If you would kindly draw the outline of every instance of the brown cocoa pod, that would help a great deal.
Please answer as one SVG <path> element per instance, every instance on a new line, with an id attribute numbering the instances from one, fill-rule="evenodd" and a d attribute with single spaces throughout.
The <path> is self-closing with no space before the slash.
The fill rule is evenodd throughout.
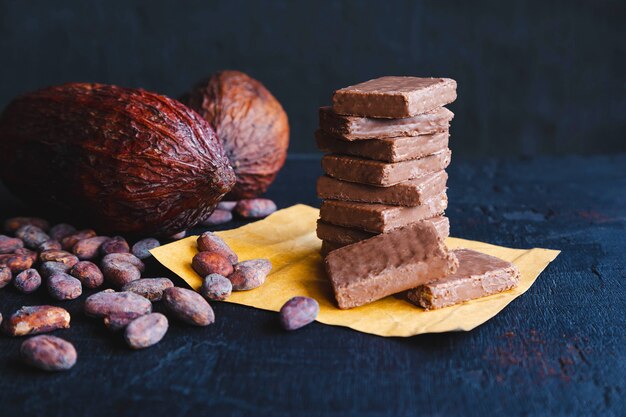
<path id="1" fill-rule="evenodd" d="M 70 315 L 68 311 L 59 307 L 44 305 L 38 306 L 24 306 L 14 313 L 3 323 L 3 327 L 6 333 L 12 336 L 20 336 L 50 332 L 59 329 L 70 328 Z"/>
<path id="2" fill-rule="evenodd" d="M 265 192 L 284 163 L 289 142 L 289 127 L 287 115 L 280 104 L 260 82 L 239 71 L 221 71 L 214 74 L 208 79 L 197 84 L 182 101 L 196 111 L 213 126 L 236 173 L 237 183 L 226 198 L 237 199 L 255 197 Z"/>
<path id="3" fill-rule="evenodd" d="M 192 226 L 207 215 L 234 184 L 235 177 L 221 144 L 210 125 L 194 111 L 175 100 L 147 91 L 93 83 L 71 83 L 44 89 L 19 96 L 8 105 L 0 117 L 0 175 L 3 183 L 16 195 L 33 206 L 62 211 L 69 217 L 82 220 L 99 230 L 126 235 L 169 235 Z"/>
<path id="4" fill-rule="evenodd" d="M 0 267 L 0 288 L 4 288 L 6 286 L 11 282 L 13 274 L 12 273 L 9 267 Z"/>
<path id="5" fill-rule="evenodd" d="M 222 201 L 217 204 L 216 209 L 219 210 L 229 211 L 232 212 L 237 203 L 237 201 Z"/>
<path id="6" fill-rule="evenodd" d="M 105 256 L 109 254 L 116 253 L 129 253 L 130 249 L 129 245 L 123 237 L 119 236 L 115 236 L 110 239 L 106 241 L 100 246 L 99 251 L 101 256 Z"/>
<path id="7" fill-rule="evenodd" d="M 80 231 L 79 231 L 66 236 L 61 239 L 62 248 L 67 251 L 72 251 L 73 247 L 81 240 L 94 237 L 96 236 L 96 232 L 91 229 L 85 229 Z"/>
<path id="8" fill-rule="evenodd" d="M 152 311 L 152 305 L 149 300 L 137 294 L 130 292 L 115 292 L 111 290 L 105 290 L 92 295 L 85 300 L 84 310 L 86 315 L 90 317 L 103 318 L 110 316 L 129 314 L 143 315 L 148 314 Z"/>
<path id="9" fill-rule="evenodd" d="M 200 225 L 205 226 L 211 226 L 223 224 L 230 222 L 233 218 L 232 213 L 228 211 L 216 209 L 211 215 L 199 222 Z"/>
<path id="10" fill-rule="evenodd" d="M 266 275 L 270 273 L 272 269 L 272 264 L 270 260 L 265 258 L 256 258 L 258 259 L 253 259 L 239 262 L 239 265 L 253 268 L 258 269 L 265 273 Z"/>
<path id="11" fill-rule="evenodd" d="M 28 339 L 23 342 L 20 349 L 21 356 L 24 362 L 31 366 L 47 371 L 62 371 L 71 369 L 75 364 L 77 360 L 77 353 L 73 345 L 61 338 L 49 335 L 40 335 Z"/>
<path id="12" fill-rule="evenodd" d="M 250 290 L 258 287 L 264 283 L 266 278 L 267 274 L 263 269 L 246 264 L 240 263 L 235 265 L 233 273 L 228 276 L 228 278 L 231 282 L 234 291 L 239 291 Z"/>
<path id="13" fill-rule="evenodd" d="M 140 295 L 148 299 L 153 302 L 161 301 L 164 289 L 175 287 L 173 283 L 169 278 L 143 278 L 127 283 L 122 287 L 122 291 L 129 291 Z"/>
<path id="14" fill-rule="evenodd" d="M 10 233 L 14 233 L 23 226 L 28 225 L 34 226 L 46 231 L 49 229 L 49 223 L 45 220 L 41 218 L 33 217 L 16 217 L 8 219 L 4 222 L 4 228 L 6 232 Z"/>
<path id="15" fill-rule="evenodd" d="M 27 269 L 31 268 L 34 262 L 32 256 L 28 254 L 4 254 L 0 256 L 0 267 L 8 267 L 13 274 L 17 274 Z"/>
<path id="16" fill-rule="evenodd" d="M 17 249 L 14 253 L 16 255 L 23 255 L 29 257 L 32 261 L 34 265 L 38 260 L 38 253 L 35 251 L 25 248 L 19 248 L 21 249 Z"/>
<path id="17" fill-rule="evenodd" d="M 239 215 L 244 218 L 249 218 L 254 219 L 263 218 L 273 213 L 277 210 L 276 204 L 272 200 L 261 198 L 254 199 L 250 199 L 240 200 L 234 210 Z"/>
<path id="18" fill-rule="evenodd" d="M 215 320 L 214 312 L 208 302 L 199 294 L 191 290 L 178 287 L 165 289 L 163 296 L 163 300 L 164 304 L 170 313 L 180 320 L 188 324 L 199 326 L 206 326 L 212 324 Z"/>
<path id="19" fill-rule="evenodd" d="M 82 285 L 80 281 L 67 273 L 57 273 L 50 276 L 47 280 L 47 285 L 48 291 L 51 297 L 57 300 L 70 300 L 78 298 L 82 293 Z"/>
<path id="20" fill-rule="evenodd" d="M 29 294 L 35 291 L 41 286 L 42 280 L 40 275 L 38 271 L 32 268 L 21 272 L 17 275 L 13 281 L 14 287 L 19 291 L 26 294 Z"/>
<path id="21" fill-rule="evenodd" d="M 89 261 L 80 261 L 73 266 L 69 271 L 69 274 L 78 279 L 84 287 L 93 289 L 98 287 L 102 285 L 104 281 L 104 276 L 102 272 L 99 267 L 95 264 Z"/>
<path id="22" fill-rule="evenodd" d="M 59 242 L 64 238 L 77 232 L 76 228 L 69 224 L 65 223 L 61 223 L 53 226 L 50 230 L 48 234 L 50 235 L 51 239 L 59 241 Z"/>
<path id="23" fill-rule="evenodd" d="M 211 232 L 205 232 L 199 236 L 197 240 L 197 246 L 199 252 L 213 252 L 227 258 L 232 264 L 236 264 L 238 262 L 238 258 L 236 254 L 226 243 L 223 239 L 216 234 Z"/>
<path id="24" fill-rule="evenodd" d="M 147 238 L 139 241 L 134 244 L 131 251 L 133 255 L 142 260 L 148 258 L 152 256 L 150 250 L 160 246 L 160 242 L 156 239 L 152 238 Z"/>
<path id="25" fill-rule="evenodd" d="M 39 253 L 39 259 L 43 262 L 55 262 L 62 263 L 66 265 L 71 268 L 79 261 L 78 257 L 66 251 L 60 250 L 49 250 Z"/>
<path id="26" fill-rule="evenodd" d="M 232 263 L 225 257 L 215 252 L 199 252 L 192 258 L 192 267 L 196 273 L 197 273 L 202 277 L 215 273 L 225 276 L 230 275 L 233 271 Z"/>
<path id="27" fill-rule="evenodd" d="M 41 252 L 52 250 L 62 250 L 62 246 L 60 242 L 56 240 L 52 239 L 51 239 L 42 243 L 37 249 L 40 253 Z"/>
<path id="28" fill-rule="evenodd" d="M 123 262 L 127 262 L 135 266 L 142 274 L 145 270 L 145 264 L 138 258 L 132 254 L 128 253 L 116 253 L 107 255 L 102 259 L 101 264 L 102 268 L 108 262 L 114 260 Z"/>
<path id="29" fill-rule="evenodd" d="M 315 299 L 308 297 L 298 296 L 290 299 L 280 308 L 280 321 L 283 328 L 290 331 L 298 329 L 307 325 L 315 320 L 319 312 L 319 304 Z"/>
<path id="30" fill-rule="evenodd" d="M 157 344 L 165 335 L 168 329 L 168 320 L 163 314 L 157 313 L 152 313 L 140 317 L 134 320 L 126 327 L 124 337 L 128 345 L 134 349 L 143 349 Z"/>
<path id="31" fill-rule="evenodd" d="M 0 254 L 7 254 L 14 253 L 16 250 L 24 247 L 24 244 L 22 240 L 18 238 L 12 238 L 4 235 L 0 235 Z"/>
<path id="32" fill-rule="evenodd" d="M 126 284 L 141 278 L 141 273 L 139 269 L 129 262 L 114 259 L 102 263 L 102 270 L 105 280 L 112 286 L 116 288 L 121 288 Z"/>
<path id="33" fill-rule="evenodd" d="M 223 301 L 231 295 L 232 289 L 232 282 L 227 278 L 218 274 L 210 274 L 204 278 L 200 291 L 201 295 L 210 300 Z"/>
<path id="34" fill-rule="evenodd" d="M 16 236 L 23 241 L 25 247 L 32 249 L 37 249 L 39 245 L 50 238 L 43 230 L 38 227 L 30 225 L 24 225 L 15 232 Z"/>
<path id="35" fill-rule="evenodd" d="M 70 266 L 59 262 L 54 262 L 48 261 L 50 262 L 43 262 L 40 267 L 39 271 L 42 277 L 42 278 L 46 279 L 56 273 L 66 273 L 71 269 Z"/>
<path id="36" fill-rule="evenodd" d="M 80 260 L 92 260 L 98 257 L 102 245 L 112 238 L 105 236 L 95 236 L 80 240 L 73 246 L 72 251 Z"/>

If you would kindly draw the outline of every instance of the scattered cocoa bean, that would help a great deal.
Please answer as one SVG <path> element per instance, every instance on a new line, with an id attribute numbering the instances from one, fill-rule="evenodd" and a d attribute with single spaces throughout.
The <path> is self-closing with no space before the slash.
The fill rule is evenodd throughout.
<path id="1" fill-rule="evenodd" d="M 40 275 L 38 271 L 34 269 L 28 269 L 18 274 L 13 281 L 14 287 L 19 291 L 26 294 L 29 294 L 35 291 L 41 286 L 42 280 Z"/>
<path id="2" fill-rule="evenodd" d="M 238 261 L 238 257 L 234 251 L 229 247 L 223 239 L 216 234 L 211 232 L 205 232 L 199 236 L 197 240 L 197 246 L 199 252 L 214 252 L 227 258 L 232 264 L 236 264 Z"/>
<path id="3" fill-rule="evenodd" d="M 74 226 L 64 223 L 59 224 L 55 225 L 50 229 L 49 234 L 52 239 L 60 242 L 62 239 L 68 236 L 77 232 L 76 228 Z"/>
<path id="4" fill-rule="evenodd" d="M 315 299 L 303 296 L 296 296 L 287 301 L 280 309 L 280 321 L 284 329 L 289 331 L 298 329 L 314 321 L 319 313 L 319 304 Z"/>
<path id="5" fill-rule="evenodd" d="M 66 273 L 71 269 L 70 266 L 59 262 L 48 261 L 41 264 L 39 271 L 42 277 L 42 278 L 46 279 L 56 273 Z"/>
<path id="6" fill-rule="evenodd" d="M 90 317 L 102 318 L 110 316 L 129 314 L 143 315 L 148 314 L 152 311 L 152 305 L 149 300 L 137 294 L 130 292 L 115 292 L 111 290 L 105 290 L 89 296 L 85 301 L 84 310 L 86 315 Z"/>
<path id="7" fill-rule="evenodd" d="M 103 321 L 105 327 L 110 330 L 116 332 L 123 329 L 130 323 L 134 320 L 144 315 L 138 312 L 124 312 L 120 313 L 114 313 L 105 317 Z"/>
<path id="8" fill-rule="evenodd" d="M 143 278 L 126 284 L 122 287 L 122 291 L 129 291 L 140 295 L 148 299 L 153 302 L 161 301 L 164 289 L 175 287 L 173 283 L 169 278 Z"/>
<path id="9" fill-rule="evenodd" d="M 61 243 L 64 250 L 68 251 L 72 251 L 73 247 L 81 240 L 94 237 L 96 236 L 96 232 L 91 229 L 86 229 L 79 231 L 66 236 L 61 239 Z"/>
<path id="10" fill-rule="evenodd" d="M 116 288 L 121 288 L 126 284 L 141 278 L 141 273 L 139 269 L 129 262 L 115 259 L 110 259 L 107 261 L 102 263 L 102 270 L 105 280 L 111 285 Z"/>
<path id="11" fill-rule="evenodd" d="M 230 275 L 233 271 L 233 265 L 227 258 L 215 252 L 199 252 L 192 258 L 192 268 L 202 277 L 215 273 L 225 276 Z"/>
<path id="12" fill-rule="evenodd" d="M 78 257 L 66 251 L 62 250 L 47 250 L 49 251 L 44 251 L 39 254 L 39 259 L 43 262 L 55 262 L 62 263 L 66 265 L 71 268 L 79 261 Z"/>
<path id="13" fill-rule="evenodd" d="M 45 220 L 40 218 L 34 217 L 15 217 L 6 220 L 4 224 L 4 230 L 10 233 L 15 233 L 17 230 L 26 225 L 29 225 L 37 227 L 45 231 L 49 229 L 49 223 Z"/>
<path id="14" fill-rule="evenodd" d="M 258 259 L 253 259 L 239 262 L 239 265 L 242 266 L 250 267 L 258 269 L 264 272 L 266 275 L 270 273 L 272 269 L 272 264 L 270 260 L 265 258 L 256 258 Z"/>
<path id="15" fill-rule="evenodd" d="M 47 251 L 52 250 L 62 250 L 62 246 L 60 242 L 56 240 L 52 239 L 51 239 L 44 242 L 37 248 L 39 252 Z"/>
<path id="16" fill-rule="evenodd" d="M 75 365 L 77 358 L 77 352 L 72 344 L 58 337 L 49 335 L 40 335 L 28 339 L 23 342 L 20 349 L 20 353 L 23 360 L 27 364 L 45 371 L 61 371 L 68 370 Z"/>
<path id="17" fill-rule="evenodd" d="M 232 284 L 230 280 L 223 276 L 218 274 L 210 274 L 204 278 L 203 283 L 200 290 L 201 295 L 210 300 L 220 301 L 224 300 L 230 296 L 232 291 Z"/>
<path id="18" fill-rule="evenodd" d="M 12 273 L 9 267 L 0 267 L 0 288 L 4 288 L 6 286 L 11 282 L 13 274 Z"/>
<path id="19" fill-rule="evenodd" d="M 232 221 L 233 217 L 230 211 L 215 209 L 212 214 L 199 222 L 200 225 L 205 226 L 211 226 L 223 224 Z"/>
<path id="20" fill-rule="evenodd" d="M 31 334 L 36 334 L 50 332 L 59 329 L 70 328 L 70 315 L 68 311 L 62 308 L 48 305 L 41 305 L 39 306 L 24 306 L 14 313 L 4 322 L 3 327 L 6 333 L 12 336 L 21 336 Z"/>
<path id="21" fill-rule="evenodd" d="M 18 238 L 14 238 L 4 235 L 0 235 L 0 254 L 9 254 L 14 253 L 15 250 L 19 249 L 24 247 L 24 244 L 22 240 Z"/>
<path id="22" fill-rule="evenodd" d="M 227 211 L 233 211 L 237 203 L 237 201 L 222 201 L 217 204 L 216 209 Z"/>
<path id="23" fill-rule="evenodd" d="M 79 261 L 70 269 L 69 274 L 78 279 L 82 284 L 84 286 L 88 288 L 96 288 L 102 285 L 104 281 L 104 276 L 102 272 L 99 267 L 95 264 L 89 261 Z"/>
<path id="24" fill-rule="evenodd" d="M 4 254 L 0 256 L 0 267 L 8 267 L 14 275 L 27 269 L 31 268 L 34 262 L 31 255 L 17 254 Z"/>
<path id="25" fill-rule="evenodd" d="M 110 239 L 106 241 L 100 246 L 99 251 L 101 256 L 105 256 L 109 254 L 116 253 L 129 253 L 130 249 L 129 245 L 123 237 L 119 236 L 115 236 Z"/>
<path id="26" fill-rule="evenodd" d="M 227 277 L 231 282 L 234 291 L 250 290 L 258 287 L 264 283 L 267 275 L 267 273 L 265 269 L 258 267 L 255 264 L 248 261 L 244 261 L 234 266 L 234 272 Z"/>
<path id="27" fill-rule="evenodd" d="M 15 234 L 18 238 L 22 240 L 24 244 L 24 246 L 30 249 L 37 249 L 39 245 L 50 238 L 41 228 L 31 225 L 24 225 L 17 230 Z"/>
<path id="28" fill-rule="evenodd" d="M 148 258 L 152 256 L 150 250 L 160 246 L 160 242 L 156 239 L 152 238 L 147 238 L 139 241 L 134 244 L 131 251 L 133 255 L 142 260 Z"/>
<path id="29" fill-rule="evenodd" d="M 131 263 L 133 265 L 143 273 L 145 270 L 145 264 L 138 258 L 132 254 L 128 253 L 116 253 L 107 255 L 102 259 L 101 264 L 102 268 L 108 262 L 113 260 Z"/>
<path id="30" fill-rule="evenodd" d="M 201 326 L 206 326 L 212 324 L 215 320 L 214 312 L 210 305 L 201 295 L 194 291 L 178 287 L 165 289 L 163 296 L 163 301 L 166 307 L 175 317 L 184 322 L 192 325 Z"/>
<path id="31" fill-rule="evenodd" d="M 143 349 L 157 344 L 165 335 L 168 329 L 168 320 L 162 313 L 152 313 L 138 318 L 132 321 L 126 328 L 124 337 L 127 343 L 132 349 Z"/>
<path id="32" fill-rule="evenodd" d="M 56 273 L 47 278 L 47 285 L 48 291 L 51 297 L 57 300 L 70 300 L 78 298 L 82 293 L 82 286 L 80 281 L 67 273 Z"/>
<path id="33" fill-rule="evenodd" d="M 277 206 L 272 200 L 261 198 L 256 198 L 254 199 L 248 199 L 240 200 L 235 207 L 234 211 L 243 218 L 253 218 L 253 219 L 266 217 L 277 210 Z"/>
<path id="34" fill-rule="evenodd" d="M 38 258 L 38 253 L 35 251 L 25 248 L 20 248 L 16 250 L 15 250 L 14 254 L 17 255 L 24 255 L 30 258 L 34 264 L 37 262 Z"/>
<path id="35" fill-rule="evenodd" d="M 111 239 L 111 238 L 104 236 L 95 236 L 88 238 L 79 240 L 72 248 L 72 252 L 81 260 L 92 260 L 99 256 L 99 251 L 102 245 Z"/>
<path id="36" fill-rule="evenodd" d="M 179 232 L 170 236 L 170 239 L 173 240 L 177 240 L 181 239 L 185 237 L 187 233 L 185 229 L 184 231 Z"/>

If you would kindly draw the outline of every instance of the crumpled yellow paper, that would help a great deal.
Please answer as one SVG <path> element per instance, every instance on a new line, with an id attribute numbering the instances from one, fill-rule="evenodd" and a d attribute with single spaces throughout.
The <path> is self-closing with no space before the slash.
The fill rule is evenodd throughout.
<path id="1" fill-rule="evenodd" d="M 529 289 L 541 272 L 560 252 L 556 250 L 540 249 L 512 249 L 464 239 L 449 238 L 445 241 L 449 248 L 469 248 L 513 262 L 521 271 L 520 285 L 512 290 L 462 304 L 437 310 L 425 311 L 398 297 L 391 296 L 364 306 L 348 310 L 340 310 L 336 305 L 331 286 L 325 274 L 319 252 L 321 244 L 315 233 L 319 210 L 305 205 L 296 205 L 276 212 L 265 219 L 232 230 L 217 232 L 238 255 L 240 260 L 267 258 L 271 260 L 273 268 L 265 283 L 257 289 L 234 293 L 225 301 L 277 312 L 287 300 L 295 296 L 309 296 L 319 301 L 320 311 L 316 321 L 331 325 L 345 326 L 362 332 L 383 336 L 397 336 L 404 337 L 427 333 L 435 333 L 453 331 L 469 331 L 493 317 L 512 301 Z M 197 290 L 201 284 L 201 279 L 191 268 L 191 259 L 197 252 L 195 235 L 151 250 L 155 258 Z"/>

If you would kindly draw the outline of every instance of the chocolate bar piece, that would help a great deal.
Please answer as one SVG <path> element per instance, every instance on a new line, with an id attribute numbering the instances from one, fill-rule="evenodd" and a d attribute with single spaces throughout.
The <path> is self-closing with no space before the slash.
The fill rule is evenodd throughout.
<path id="1" fill-rule="evenodd" d="M 415 179 L 406 181 L 387 187 L 380 187 L 338 180 L 327 176 L 319 177 L 317 183 L 317 194 L 320 199 L 375 203 L 405 206 L 416 206 L 424 203 L 429 199 L 445 191 L 446 189 L 447 173 L 442 170 Z"/>
<path id="2" fill-rule="evenodd" d="M 388 163 L 347 156 L 333 154 L 325 155 L 322 159 L 322 169 L 329 176 L 346 181 L 382 186 L 390 186 L 405 181 L 418 178 L 427 174 L 443 170 L 449 165 L 451 158 L 451 152 L 449 149 L 419 159 L 393 163 Z"/>
<path id="3" fill-rule="evenodd" d="M 448 275 L 456 270 L 457 264 L 456 258 L 451 254 L 438 236 L 434 226 L 430 223 L 421 222 L 350 245 L 331 251 L 324 260 L 325 268 L 332 285 L 339 308 L 346 309 L 363 305 Z"/>
<path id="4" fill-rule="evenodd" d="M 515 287 L 519 284 L 520 272 L 514 264 L 486 254 L 467 249 L 453 250 L 459 262 L 459 266 L 456 272 L 446 277 L 441 277 L 418 287 L 407 292 L 407 298 L 412 302 L 426 309 L 435 309 L 453 305 L 505 291 Z"/>
<path id="5" fill-rule="evenodd" d="M 333 95 L 333 110 L 340 114 L 363 116 L 374 118 L 401 118 L 410 117 L 427 112 L 452 102 L 456 99 L 456 81 L 446 78 L 429 78 L 386 76 L 337 90 Z"/>
<path id="6" fill-rule="evenodd" d="M 335 225 L 318 220 L 316 233 L 319 238 L 340 247 L 355 243 L 362 240 L 369 239 L 377 234 L 357 229 L 340 226 Z M 450 229 L 449 219 L 444 216 L 437 216 L 429 219 L 423 220 L 425 222 L 430 222 L 434 225 L 439 236 L 443 239 L 448 238 Z"/>
<path id="7" fill-rule="evenodd" d="M 328 152 L 351 155 L 374 160 L 389 162 L 397 162 L 420 158 L 443 150 L 448 147 L 449 137 L 448 131 L 427 135 L 388 138 L 356 141 L 350 142 L 335 138 L 321 130 L 317 130 L 315 134 L 317 145 L 320 150 L 324 152 Z"/>
<path id="8" fill-rule="evenodd" d="M 444 192 L 419 206 L 412 207 L 392 206 L 388 205 L 327 200 L 322 202 L 320 210 L 320 217 L 322 221 L 341 226 L 355 228 L 376 233 L 384 233 L 403 226 L 440 215 L 447 207 L 447 196 Z"/>
<path id="9" fill-rule="evenodd" d="M 322 257 L 326 257 L 331 251 L 338 249 L 341 247 L 346 246 L 335 242 L 327 241 L 323 240 L 321 246 L 320 253 Z"/>
<path id="10" fill-rule="evenodd" d="M 447 131 L 454 114 L 443 106 L 429 112 L 406 118 L 398 119 L 377 119 L 357 116 L 339 115 L 329 106 L 319 108 L 319 125 L 322 130 L 336 137 L 340 137 L 347 141 L 352 141 L 376 139 L 395 137 L 424 135 Z"/>

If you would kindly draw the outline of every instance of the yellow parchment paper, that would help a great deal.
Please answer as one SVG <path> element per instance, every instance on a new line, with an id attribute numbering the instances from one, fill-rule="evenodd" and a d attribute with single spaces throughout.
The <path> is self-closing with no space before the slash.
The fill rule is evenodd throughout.
<path id="1" fill-rule="evenodd" d="M 493 317 L 512 301 L 529 289 L 543 269 L 560 253 L 556 250 L 540 249 L 512 249 L 464 239 L 450 238 L 446 241 L 449 248 L 469 248 L 513 262 L 518 266 L 521 272 L 520 285 L 515 289 L 459 305 L 431 311 L 425 311 L 397 297 L 391 296 L 368 305 L 348 310 L 340 310 L 336 305 L 330 284 L 326 278 L 319 253 L 321 243 L 315 232 L 319 211 L 309 206 L 297 205 L 276 212 L 265 219 L 229 231 L 217 232 L 238 255 L 240 260 L 267 258 L 271 260 L 273 268 L 265 283 L 257 289 L 233 293 L 226 301 L 278 312 L 281 306 L 293 296 L 309 296 L 319 301 L 320 311 L 316 321 L 331 325 L 345 326 L 363 332 L 383 336 L 411 336 L 420 334 L 454 331 L 469 331 Z M 159 262 L 182 278 L 196 291 L 201 285 L 201 279 L 191 268 L 191 259 L 197 252 L 195 235 L 154 249 L 151 252 Z"/>

